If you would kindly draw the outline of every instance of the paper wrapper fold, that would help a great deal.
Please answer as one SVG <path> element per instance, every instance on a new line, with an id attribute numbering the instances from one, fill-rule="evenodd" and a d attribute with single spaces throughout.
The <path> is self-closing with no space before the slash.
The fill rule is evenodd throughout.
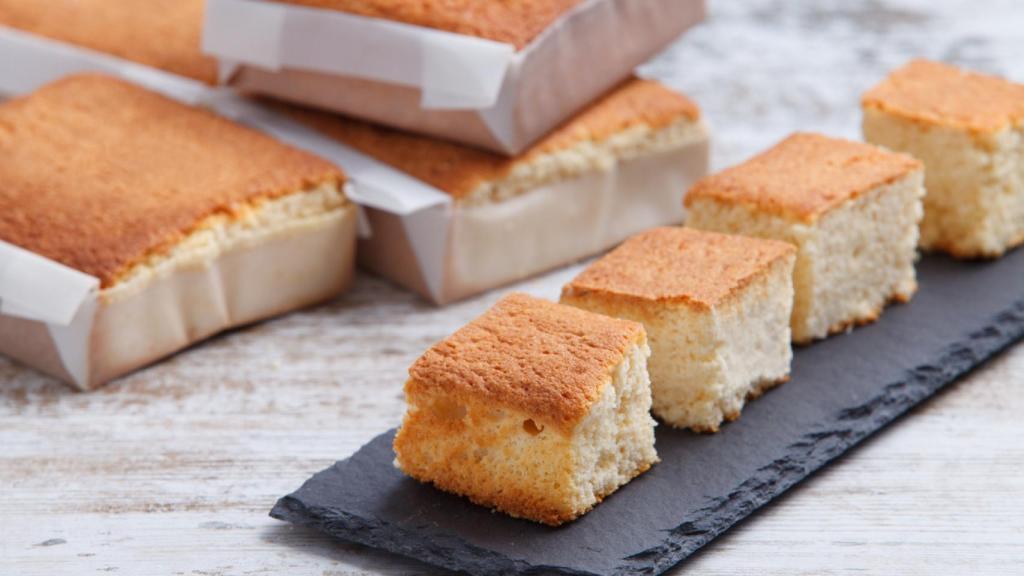
<path id="1" fill-rule="evenodd" d="M 518 53 L 509 45 L 433 29 L 328 10 L 254 0 L 208 0 L 203 49 L 221 60 L 223 81 L 242 90 L 306 104 L 396 127 L 513 155 L 521 151 L 630 75 L 632 71 L 705 16 L 704 0 L 587 0 L 565 15 Z"/>

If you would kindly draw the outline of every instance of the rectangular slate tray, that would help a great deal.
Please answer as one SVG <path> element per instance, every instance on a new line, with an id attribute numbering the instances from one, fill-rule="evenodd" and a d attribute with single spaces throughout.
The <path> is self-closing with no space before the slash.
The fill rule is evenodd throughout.
<path id="1" fill-rule="evenodd" d="M 507 517 L 409 479 L 393 467 L 392 431 L 381 435 L 350 457 L 313 476 L 296 492 L 279 500 L 270 514 L 275 518 L 315 527 L 339 538 L 413 557 L 438 566 L 477 575 L 518 574 L 658 574 L 675 565 L 746 516 L 1000 350 L 1024 336 L 1024 250 L 1018 250 L 995 262 L 959 262 L 939 255 L 924 257 L 918 267 L 920 290 L 910 304 L 889 307 L 878 322 L 795 351 L 791 381 L 747 405 L 739 421 L 725 425 L 717 435 L 700 435 L 659 425 L 655 440 L 662 462 L 611 496 L 583 518 L 557 529 Z"/>

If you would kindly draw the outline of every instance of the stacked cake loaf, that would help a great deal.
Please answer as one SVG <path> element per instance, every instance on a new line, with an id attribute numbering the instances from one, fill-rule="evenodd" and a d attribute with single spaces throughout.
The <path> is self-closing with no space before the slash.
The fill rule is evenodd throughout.
<path id="1" fill-rule="evenodd" d="M 256 126 L 331 161 L 335 166 L 225 121 L 109 77 L 83 76 L 25 94 L 42 83 L 0 82 L 16 100 L 4 111 L 36 139 L 9 138 L 0 232 L 2 267 L 16 283 L 0 293 L 0 350 L 84 388 L 94 387 L 218 331 L 331 297 L 348 284 L 354 261 L 440 304 L 459 299 L 604 251 L 639 231 L 683 220 L 679 194 L 708 170 L 708 131 L 696 103 L 656 82 L 630 78 L 633 68 L 703 16 L 702 1 L 544 1 L 521 4 L 370 2 L 264 2 L 225 0 L 140 3 L 124 0 L 40 1 L 0 0 L 0 49 L 13 49 L 40 78 L 57 78 L 70 71 L 102 71 Z M 274 71 L 261 68 L 257 52 L 275 47 L 258 32 L 268 13 L 281 17 L 280 50 L 314 43 L 331 58 L 282 62 Z M 328 110 L 245 101 L 208 88 L 218 81 L 218 62 L 203 50 L 223 56 L 251 42 L 258 50 L 220 65 L 220 78 L 237 87 Z M 73 131 L 78 140 L 56 180 L 38 169 L 48 146 Z M 607 54 L 603 67 L 577 65 L 593 58 L 594 40 L 613 34 L 635 40 Z M 380 48 L 370 63 L 351 59 L 369 43 Z M 317 35 L 336 26 L 351 26 L 346 34 Z M 32 290 L 44 277 L 55 291 Z M 423 62 L 421 70 L 403 69 L 408 62 Z M 105 133 L 117 147 L 97 144 Z M 332 50 L 337 40 L 356 50 Z M 364 233 L 355 247 L 356 220 Z"/>

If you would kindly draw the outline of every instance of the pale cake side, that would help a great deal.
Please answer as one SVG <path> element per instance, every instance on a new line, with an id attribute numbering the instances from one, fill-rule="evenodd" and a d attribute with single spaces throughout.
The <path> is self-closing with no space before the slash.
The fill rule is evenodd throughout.
<path id="1" fill-rule="evenodd" d="M 512 44 L 518 49 L 526 47 L 529 43 L 568 11 L 580 4 L 582 0 L 515 0 L 493 1 L 465 0 L 275 0 L 285 3 L 340 11 L 358 15 L 395 21 L 447 31 Z"/>
<path id="2" fill-rule="evenodd" d="M 679 228 L 661 228 L 635 236 L 586 269 L 562 289 L 561 302 L 603 314 L 638 321 L 645 326 L 653 353 L 648 364 L 651 377 L 654 413 L 666 423 L 703 432 L 716 432 L 723 421 L 738 418 L 746 399 L 788 378 L 791 356 L 789 320 L 793 301 L 792 273 L 796 249 L 788 243 Z"/>
<path id="3" fill-rule="evenodd" d="M 335 139 L 433 186 L 464 203 L 494 202 L 509 198 L 538 187 L 573 178 L 585 173 L 605 169 L 624 159 L 679 148 L 707 140 L 707 130 L 698 107 L 689 98 L 654 81 L 633 79 L 619 86 L 523 153 L 513 158 L 432 138 L 402 132 L 339 116 L 298 109 L 290 110 L 301 121 Z"/>
<path id="4" fill-rule="evenodd" d="M 0 105 L 0 239 L 99 278 L 105 290 L 137 273 L 136 267 L 151 267 L 197 232 L 205 232 L 235 221 L 251 227 L 280 215 L 336 211 L 349 206 L 338 188 L 345 177 L 337 168 L 322 159 L 280 143 L 264 135 L 198 109 L 188 107 L 128 83 L 99 75 L 80 75 L 60 80 L 30 95 Z M 285 202 L 287 196 L 310 194 Z"/>
<path id="5" fill-rule="evenodd" d="M 106 53 L 187 77 L 212 85 L 217 83 L 217 61 L 201 52 L 201 38 L 205 0 L 0 0 L 0 24 L 52 39 Z"/>
<path id="6" fill-rule="evenodd" d="M 1024 241 L 1024 86 L 996 77 L 972 73 L 939 63 L 917 60 L 893 72 L 863 96 L 863 132 L 868 141 L 913 155 L 924 163 L 926 189 L 920 242 L 923 249 L 944 251 L 961 258 L 997 257 Z"/>
<path id="7" fill-rule="evenodd" d="M 569 521 L 586 512 L 604 497 L 656 462 L 646 361 L 649 351 L 642 326 L 633 322 L 609 318 L 519 294 L 504 297 L 489 311 L 432 348 L 413 364 L 405 390 L 409 409 L 395 440 L 396 464 L 410 476 L 516 516 L 554 525 Z"/>
<path id="8" fill-rule="evenodd" d="M 924 192 L 922 164 L 913 158 L 867 145 L 820 137 L 800 137 L 804 144 L 794 146 L 791 139 L 746 163 L 700 181 L 686 197 L 688 227 L 788 241 L 798 247 L 794 276 L 795 298 L 791 323 L 793 342 L 805 343 L 859 324 L 874 321 L 889 301 L 908 301 L 916 290 L 915 259 Z"/>

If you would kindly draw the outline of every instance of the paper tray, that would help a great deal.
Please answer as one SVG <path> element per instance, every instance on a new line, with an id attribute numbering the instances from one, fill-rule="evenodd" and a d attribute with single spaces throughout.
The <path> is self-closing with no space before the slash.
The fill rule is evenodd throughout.
<path id="1" fill-rule="evenodd" d="M 520 52 L 506 44 L 438 30 L 333 11 L 258 0 L 208 0 L 203 49 L 222 60 L 222 79 L 235 88 L 339 112 L 371 121 L 509 154 L 516 154 L 626 78 L 632 71 L 705 16 L 704 0 L 586 0 L 557 21 Z"/>
<path id="2" fill-rule="evenodd" d="M 678 148 L 623 160 L 607 170 L 591 172 L 569 180 L 531 190 L 513 198 L 477 206 L 448 201 L 412 214 L 401 214 L 366 206 L 365 211 L 371 233 L 359 241 L 359 265 L 417 292 L 440 306 L 606 251 L 632 235 L 657 226 L 679 224 L 683 219 L 682 199 L 686 190 L 708 171 L 709 144 L 706 138 Z"/>
<path id="3" fill-rule="evenodd" d="M 270 235 L 259 242 L 226 250 L 213 260 L 194 263 L 148 281 L 142 289 L 121 295 L 94 291 L 87 295 L 73 321 L 64 326 L 12 315 L 0 315 L 0 352 L 85 391 L 184 348 L 222 330 L 260 320 L 329 299 L 345 289 L 351 281 L 354 267 L 355 207 L 351 206 L 323 220 Z M 21 278 L 24 283 L 33 284 L 31 279 Z"/>
<path id="4" fill-rule="evenodd" d="M 551 528 L 499 514 L 405 477 L 393 465 L 392 432 L 380 436 L 351 457 L 314 476 L 296 492 L 281 499 L 270 514 L 279 519 L 312 526 L 343 539 L 405 555 L 449 569 L 477 575 L 540 574 L 658 574 L 680 562 L 728 528 L 1005 347 L 1024 336 L 1024 250 L 1018 250 L 995 262 L 961 262 L 937 255 L 924 257 L 917 270 L 921 288 L 910 304 L 890 307 L 876 323 L 795 351 L 791 381 L 746 406 L 741 418 L 714 435 L 700 435 L 659 426 L 655 437 L 662 462 L 611 496 L 584 517 L 560 528 Z"/>

